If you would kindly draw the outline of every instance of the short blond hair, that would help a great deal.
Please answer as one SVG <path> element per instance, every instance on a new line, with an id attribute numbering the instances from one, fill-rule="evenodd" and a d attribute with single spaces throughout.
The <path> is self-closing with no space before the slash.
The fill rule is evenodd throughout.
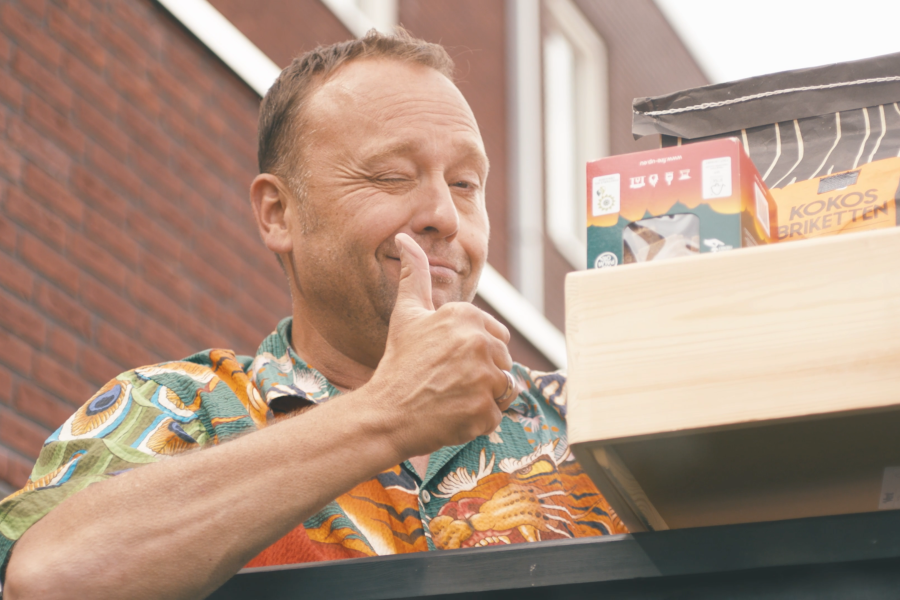
<path id="1" fill-rule="evenodd" d="M 258 160 L 260 173 L 271 173 L 288 181 L 296 191 L 303 178 L 301 160 L 303 142 L 304 108 L 313 91 L 342 65 L 354 60 L 379 57 L 420 64 L 434 69 L 453 80 L 454 62 L 442 46 L 415 38 L 401 27 L 394 34 L 388 35 L 372 29 L 363 38 L 319 47 L 296 58 L 281 73 L 261 102 L 258 126 Z"/>

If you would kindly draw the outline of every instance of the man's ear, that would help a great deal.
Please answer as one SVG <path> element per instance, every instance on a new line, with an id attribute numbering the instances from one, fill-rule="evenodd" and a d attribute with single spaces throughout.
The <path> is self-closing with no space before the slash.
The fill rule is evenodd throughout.
<path id="1" fill-rule="evenodd" d="M 272 174 L 264 173 L 256 176 L 250 187 L 250 197 L 261 238 L 267 248 L 276 254 L 281 255 L 292 251 L 291 224 L 290 215 L 292 211 L 289 192 L 281 179 Z"/>

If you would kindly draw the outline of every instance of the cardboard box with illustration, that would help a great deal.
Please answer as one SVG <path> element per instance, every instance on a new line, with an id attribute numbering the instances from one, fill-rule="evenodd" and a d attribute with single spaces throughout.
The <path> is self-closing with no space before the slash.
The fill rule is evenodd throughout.
<path id="1" fill-rule="evenodd" d="M 587 163 L 588 266 L 596 268 L 658 260 L 770 243 L 778 220 L 776 206 L 760 175 L 736 139 L 721 139 L 708 142 L 610 157 Z"/>
<path id="2" fill-rule="evenodd" d="M 778 207 L 778 241 L 789 241 L 898 226 L 900 222 L 897 206 L 900 194 L 900 53 L 861 60 L 772 74 L 682 91 L 662 96 L 634 99 L 634 137 L 660 133 L 662 146 L 681 150 L 687 145 L 736 136 L 761 173 Z"/>

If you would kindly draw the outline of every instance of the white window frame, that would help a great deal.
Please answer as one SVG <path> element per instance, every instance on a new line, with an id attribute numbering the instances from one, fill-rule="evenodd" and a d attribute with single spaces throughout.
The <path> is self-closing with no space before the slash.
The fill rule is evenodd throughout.
<path id="1" fill-rule="evenodd" d="M 608 155 L 609 141 L 607 50 L 603 39 L 571 0 L 544 0 L 545 14 L 548 20 L 541 43 L 545 58 L 549 36 L 556 34 L 565 39 L 573 52 L 574 66 L 572 81 L 572 130 L 575 140 L 567 139 L 564 132 L 566 113 L 556 105 L 561 103 L 559 83 L 565 81 L 565 75 L 554 71 L 551 65 L 544 64 L 544 146 L 546 229 L 549 237 L 560 254 L 576 269 L 586 269 L 586 163 Z"/>
<path id="2" fill-rule="evenodd" d="M 350 31 L 356 37 L 363 37 L 370 29 L 374 28 L 383 33 L 392 33 L 398 22 L 398 0 L 321 0 Z"/>

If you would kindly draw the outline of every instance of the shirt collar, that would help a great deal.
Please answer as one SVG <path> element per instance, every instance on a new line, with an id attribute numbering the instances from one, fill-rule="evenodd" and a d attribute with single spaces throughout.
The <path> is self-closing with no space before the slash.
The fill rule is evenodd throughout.
<path id="1" fill-rule="evenodd" d="M 292 317 L 285 317 L 277 326 L 276 330 L 263 340 L 250 367 L 250 377 L 262 397 L 273 411 L 277 409 L 272 402 L 289 398 L 303 400 L 311 404 L 319 404 L 340 393 L 323 375 L 296 354 L 291 346 Z"/>

